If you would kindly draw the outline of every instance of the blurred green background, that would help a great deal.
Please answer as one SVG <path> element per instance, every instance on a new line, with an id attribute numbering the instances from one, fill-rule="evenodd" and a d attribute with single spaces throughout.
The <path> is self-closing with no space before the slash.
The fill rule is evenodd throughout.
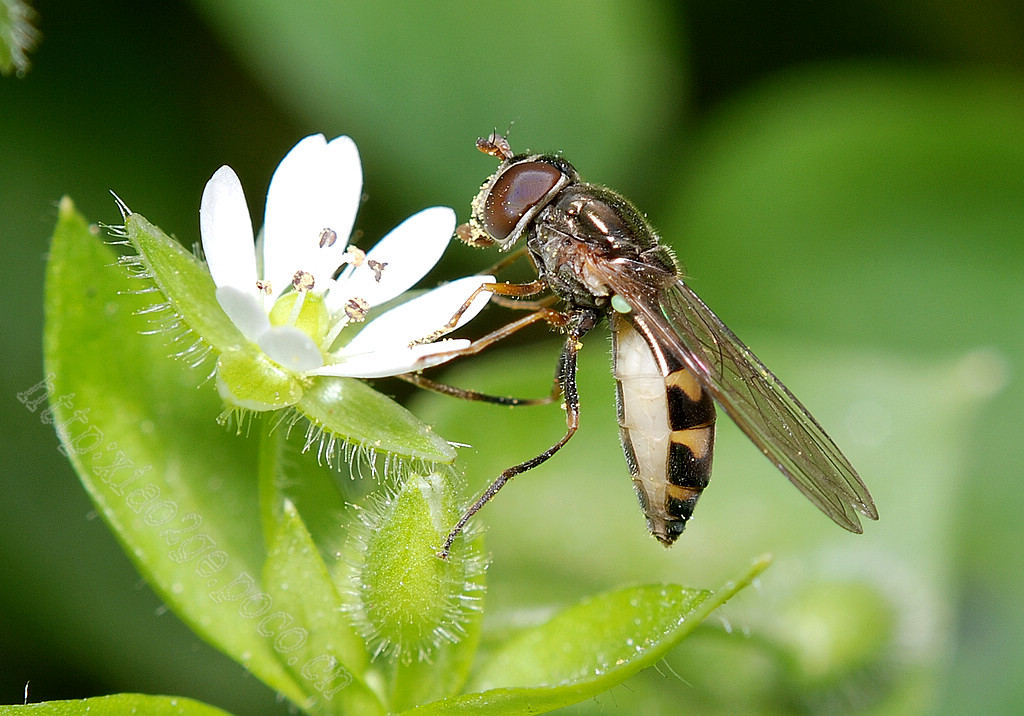
<path id="1" fill-rule="evenodd" d="M 552 606 L 628 582 L 666 581 L 712 586 L 766 550 L 777 557 L 758 587 L 727 607 L 718 623 L 688 641 L 659 669 L 572 710 L 576 713 L 1009 713 L 1024 710 L 1024 544 L 1019 537 L 1024 419 L 1024 5 L 1006 0 L 928 0 L 746 3 L 645 1 L 448 3 L 233 0 L 151 3 L 93 1 L 36 4 L 43 38 L 26 78 L 0 78 L 0 242 L 4 290 L 0 384 L 0 703 L 21 703 L 27 681 L 31 701 L 134 691 L 192 696 L 239 713 L 287 711 L 263 686 L 190 634 L 144 585 L 96 515 L 47 426 L 17 398 L 41 380 L 42 279 L 57 199 L 68 193 L 91 221 L 120 219 L 108 190 L 188 245 L 198 239 L 198 203 L 205 179 L 223 163 L 239 172 L 258 223 L 269 174 L 295 141 L 312 132 L 353 135 L 364 157 L 366 203 L 357 226 L 375 238 L 424 205 L 450 204 L 466 219 L 470 200 L 495 163 L 473 149 L 476 136 L 510 127 L 512 148 L 564 152 L 587 179 L 615 187 L 638 204 L 673 246 L 701 296 L 805 402 L 848 454 L 875 495 L 882 518 L 860 538 L 844 533 L 815 511 L 723 419 L 713 481 L 688 532 L 670 552 L 647 536 L 618 450 L 606 338 L 595 332 L 580 360 L 583 428 L 558 459 L 513 483 L 482 515 L 492 556 L 489 609 L 527 622 Z M 410 393 L 402 386 L 382 382 L 464 449 L 468 489 L 477 490 L 502 468 L 536 453 L 559 437 L 564 421 L 556 407 L 507 410 Z M 538 396 L 548 387 L 560 341 L 540 329 L 491 354 L 445 368 L 436 375 L 465 387 Z M 495 257 L 454 245 L 435 279 L 481 270 Z"/>

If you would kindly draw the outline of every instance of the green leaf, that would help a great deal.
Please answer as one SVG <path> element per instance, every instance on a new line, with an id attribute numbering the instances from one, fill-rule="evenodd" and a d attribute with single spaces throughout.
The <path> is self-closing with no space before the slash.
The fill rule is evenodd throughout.
<path id="1" fill-rule="evenodd" d="M 319 714 L 344 713 L 374 714 L 384 712 L 383 705 L 362 679 L 369 661 L 362 640 L 356 635 L 343 611 L 344 604 L 316 547 L 294 505 L 286 499 L 280 517 L 274 524 L 263 574 L 267 597 L 272 600 L 279 616 L 274 628 L 274 650 L 282 664 L 305 690 L 306 700 L 298 704 L 307 712 Z"/>
<path id="2" fill-rule="evenodd" d="M 227 712 L 212 706 L 186 698 L 170 696 L 158 696 L 128 693 L 77 700 L 69 700 L 10 706 L 0 706 L 0 715 L 25 716 L 119 716 L 136 713 L 148 716 L 225 716 Z"/>
<path id="3" fill-rule="evenodd" d="M 168 349 L 160 337 L 139 335 L 147 322 L 134 314 L 154 303 L 153 294 L 132 294 L 139 284 L 114 266 L 117 257 L 64 198 L 50 249 L 45 298 L 44 354 L 52 406 L 45 419 L 55 425 L 67 455 L 96 506 L 141 573 L 166 603 L 199 635 L 250 669 L 257 677 L 292 700 L 301 700 L 305 693 L 281 665 L 268 638 L 260 634 L 263 603 L 259 581 L 264 555 L 256 492 L 256 443 L 229 433 L 215 423 L 223 405 L 214 390 L 200 386 L 205 376 L 168 357 Z"/>
<path id="4" fill-rule="evenodd" d="M 640 671 L 657 663 L 709 614 L 757 577 L 768 566 L 769 558 L 763 557 L 736 581 L 729 582 L 716 592 L 690 589 L 676 585 L 652 585 L 626 588 L 589 598 L 561 612 L 546 623 L 516 635 L 499 647 L 481 667 L 469 686 L 477 691 L 412 710 L 414 714 L 540 713 L 579 702 L 609 689 Z"/>

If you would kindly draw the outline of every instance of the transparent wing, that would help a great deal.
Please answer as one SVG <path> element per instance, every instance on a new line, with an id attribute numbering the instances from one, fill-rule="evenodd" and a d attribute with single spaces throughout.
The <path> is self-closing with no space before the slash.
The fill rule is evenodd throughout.
<path id="1" fill-rule="evenodd" d="M 652 267 L 636 262 L 620 259 L 600 268 L 608 285 L 634 308 L 632 318 L 640 330 L 695 373 L 728 415 L 794 485 L 821 510 L 841 526 L 855 533 L 863 532 L 858 514 L 877 520 L 878 512 L 866 487 L 841 451 L 794 395 L 783 384 L 677 276 L 666 273 L 651 277 Z"/>

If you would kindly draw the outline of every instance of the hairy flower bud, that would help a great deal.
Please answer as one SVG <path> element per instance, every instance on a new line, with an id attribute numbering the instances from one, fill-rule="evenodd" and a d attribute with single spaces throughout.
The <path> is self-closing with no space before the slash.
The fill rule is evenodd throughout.
<path id="1" fill-rule="evenodd" d="M 464 626 L 471 612 L 479 610 L 484 588 L 483 577 L 486 566 L 478 536 L 470 534 L 457 540 L 448 559 L 438 559 L 437 552 L 457 516 L 447 478 L 437 475 L 411 475 L 400 487 L 397 493 L 373 505 L 364 513 L 362 528 L 356 536 L 359 555 L 353 578 L 353 620 L 375 657 L 382 654 L 409 662 L 414 658 L 425 660 L 443 641 L 456 642 L 464 635 Z"/>

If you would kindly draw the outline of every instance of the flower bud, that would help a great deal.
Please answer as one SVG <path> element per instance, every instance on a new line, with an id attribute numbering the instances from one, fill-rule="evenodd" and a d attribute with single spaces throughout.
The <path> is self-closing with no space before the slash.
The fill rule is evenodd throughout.
<path id="1" fill-rule="evenodd" d="M 358 555 L 353 580 L 353 620 L 375 657 L 383 653 L 409 664 L 414 658 L 425 660 L 443 641 L 456 642 L 464 635 L 464 626 L 471 612 L 479 610 L 484 588 L 483 577 L 486 566 L 478 536 L 465 533 L 456 540 L 448 559 L 439 559 L 437 552 L 458 516 L 455 510 L 448 477 L 434 474 L 424 477 L 413 475 L 404 481 L 397 493 L 369 507 L 364 514 L 362 528 L 356 535 Z"/>

